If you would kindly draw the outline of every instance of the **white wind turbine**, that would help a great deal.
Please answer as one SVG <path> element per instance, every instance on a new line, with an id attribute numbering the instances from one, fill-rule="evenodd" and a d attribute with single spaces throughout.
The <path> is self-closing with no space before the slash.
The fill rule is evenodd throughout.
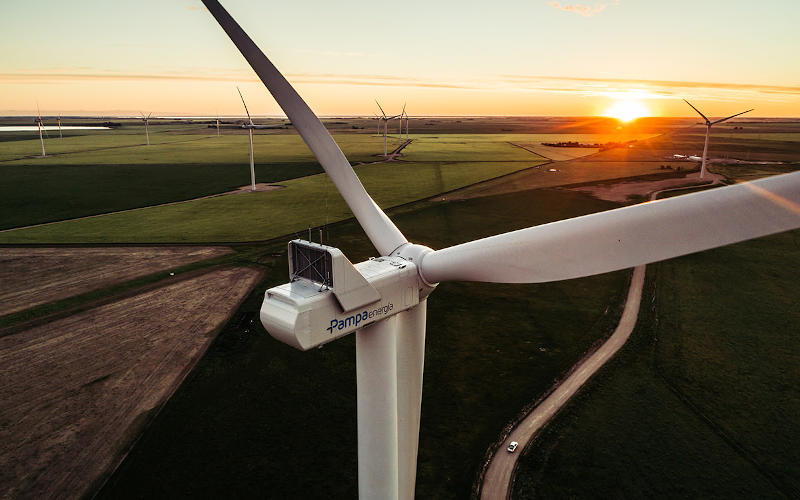
<path id="1" fill-rule="evenodd" d="M 42 157 L 46 156 L 42 133 L 43 131 L 43 124 L 41 116 L 40 109 L 37 102 L 37 117 L 36 121 L 38 129 L 40 140 L 42 152 Z"/>
<path id="2" fill-rule="evenodd" d="M 58 118 L 58 122 L 59 138 L 62 139 L 63 139 L 62 131 L 61 126 L 61 115 L 59 115 Z"/>
<path id="3" fill-rule="evenodd" d="M 563 280 L 628 268 L 800 227 L 800 172 L 788 174 L 527 228 L 438 250 L 410 243 L 367 193 L 343 153 L 311 109 L 217 0 L 202 0 L 277 101 L 328 174 L 381 256 L 353 266 L 337 248 L 296 240 L 289 243 L 290 283 L 267 290 L 259 318 L 272 336 L 299 349 L 308 350 L 354 332 L 356 336 L 356 354 L 359 497 L 373 499 L 409 499 L 414 497 L 422 388 L 427 297 L 441 281 L 479 281 L 501 283 L 530 283 Z"/>
<path id="4" fill-rule="evenodd" d="M 149 138 L 149 128 L 148 130 L 150 116 L 152 115 L 152 112 L 145 116 L 143 112 L 140 111 L 140 114 L 145 125 L 146 137 L 146 145 L 148 146 L 150 145 Z"/>
<path id="5" fill-rule="evenodd" d="M 703 153 L 701 161 L 701 165 L 700 178 L 703 179 L 706 172 L 707 152 L 711 127 L 712 125 L 723 122 L 735 117 L 752 111 L 752 109 L 735 114 L 712 122 L 686 99 L 683 100 L 691 107 L 705 120 L 706 130 L 705 140 Z"/>
<path id="6" fill-rule="evenodd" d="M 384 157 L 388 156 L 387 142 L 388 130 L 388 124 L 389 120 L 403 116 L 400 115 L 387 116 L 378 101 L 376 99 L 376 103 L 381 111 L 382 117 L 380 117 L 384 124 Z M 401 129 L 402 127 L 402 117 L 401 119 Z"/>
<path id="7" fill-rule="evenodd" d="M 256 191 L 256 185 L 254 167 L 253 133 L 253 130 L 258 127 L 255 126 L 251 118 L 242 94 L 239 88 L 237 86 L 237 90 L 243 103 L 248 119 L 249 123 L 242 125 L 242 128 L 248 129 L 249 137 L 250 166 L 251 184 L 251 190 L 252 192 Z"/>
<path id="8" fill-rule="evenodd" d="M 397 116 L 399 116 L 399 127 L 398 134 L 401 139 L 402 139 L 403 121 L 403 120 L 405 113 L 406 104 L 405 102 L 401 112 L 401 114 Z"/>

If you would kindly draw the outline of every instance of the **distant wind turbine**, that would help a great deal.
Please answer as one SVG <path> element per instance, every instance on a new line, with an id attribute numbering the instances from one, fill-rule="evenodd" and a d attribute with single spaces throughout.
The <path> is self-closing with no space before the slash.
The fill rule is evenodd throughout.
<path id="1" fill-rule="evenodd" d="M 216 125 L 217 137 L 221 136 L 220 135 L 220 130 L 219 115 L 217 115 L 216 121 Z"/>
<path id="2" fill-rule="evenodd" d="M 139 111 L 142 117 L 143 122 L 144 120 L 146 135 L 146 145 L 148 146 L 150 145 L 149 138 L 149 132 L 148 128 L 150 116 L 152 115 L 152 112 L 145 116 L 143 112 Z"/>
<path id="3" fill-rule="evenodd" d="M 707 130 L 706 131 L 704 147 L 701 163 L 700 179 L 703 179 L 706 171 L 707 153 L 708 146 L 711 127 L 712 125 L 723 122 L 735 117 L 752 111 L 754 108 L 712 122 L 701 112 L 687 100 L 685 98 L 684 101 L 698 113 L 705 121 Z"/>
<path id="4" fill-rule="evenodd" d="M 380 110 L 382 115 L 381 120 L 383 120 L 384 126 L 384 157 L 388 156 L 388 146 L 387 142 L 388 130 L 388 121 L 392 119 L 396 118 L 401 115 L 387 116 L 378 101 L 375 101 L 378 106 Z"/>
<path id="5" fill-rule="evenodd" d="M 59 138 L 62 139 L 63 139 L 62 131 L 61 126 L 61 115 L 58 116 L 58 120 Z"/>
<path id="6" fill-rule="evenodd" d="M 41 117 L 40 108 L 37 102 L 37 117 L 36 121 L 38 128 L 42 152 L 42 157 L 46 156 L 45 150 L 42 133 L 43 129 L 43 125 Z"/>
<path id="7" fill-rule="evenodd" d="M 242 125 L 242 128 L 248 129 L 249 135 L 250 168 L 251 180 L 251 191 L 255 192 L 256 188 L 254 165 L 253 135 L 253 131 L 256 127 L 253 123 L 246 105 L 245 101 L 241 92 L 237 86 L 237 90 L 243 103 L 248 118 L 249 124 Z"/>
<path id="8" fill-rule="evenodd" d="M 403 122 L 403 118 L 405 114 L 406 103 L 405 102 L 401 112 L 399 116 L 399 135 L 402 139 Z"/>

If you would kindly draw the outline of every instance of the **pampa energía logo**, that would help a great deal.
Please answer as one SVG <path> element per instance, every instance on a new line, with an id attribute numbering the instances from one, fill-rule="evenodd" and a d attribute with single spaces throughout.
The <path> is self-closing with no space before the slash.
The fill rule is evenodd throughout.
<path id="1" fill-rule="evenodd" d="M 330 321 L 330 326 L 325 329 L 332 333 L 335 331 L 339 331 L 353 327 L 358 327 L 359 324 L 375 317 L 384 315 L 393 310 L 393 306 L 392 302 L 372 310 L 366 310 L 352 315 L 340 320 L 335 319 L 335 318 Z"/>

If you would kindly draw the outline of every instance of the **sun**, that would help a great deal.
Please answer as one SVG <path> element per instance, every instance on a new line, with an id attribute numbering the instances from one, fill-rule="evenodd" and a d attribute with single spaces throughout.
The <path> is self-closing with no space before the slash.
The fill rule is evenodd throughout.
<path id="1" fill-rule="evenodd" d="M 623 100 L 617 100 L 606 110 L 605 115 L 615 118 L 623 122 L 628 122 L 637 118 L 650 115 L 650 113 L 648 109 L 641 101 L 629 99 L 625 99 Z"/>

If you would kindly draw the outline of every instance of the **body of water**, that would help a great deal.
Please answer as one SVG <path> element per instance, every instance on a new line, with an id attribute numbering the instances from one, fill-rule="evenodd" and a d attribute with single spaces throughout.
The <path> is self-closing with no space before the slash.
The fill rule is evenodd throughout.
<path id="1" fill-rule="evenodd" d="M 0 126 L 0 132 L 14 132 L 37 131 L 38 127 L 35 125 L 29 125 L 27 126 Z M 97 126 L 62 126 L 61 131 L 74 130 L 109 130 L 111 127 Z M 50 131 L 58 131 L 60 127 L 56 126 L 48 125 L 43 127 L 43 130 Z"/>

